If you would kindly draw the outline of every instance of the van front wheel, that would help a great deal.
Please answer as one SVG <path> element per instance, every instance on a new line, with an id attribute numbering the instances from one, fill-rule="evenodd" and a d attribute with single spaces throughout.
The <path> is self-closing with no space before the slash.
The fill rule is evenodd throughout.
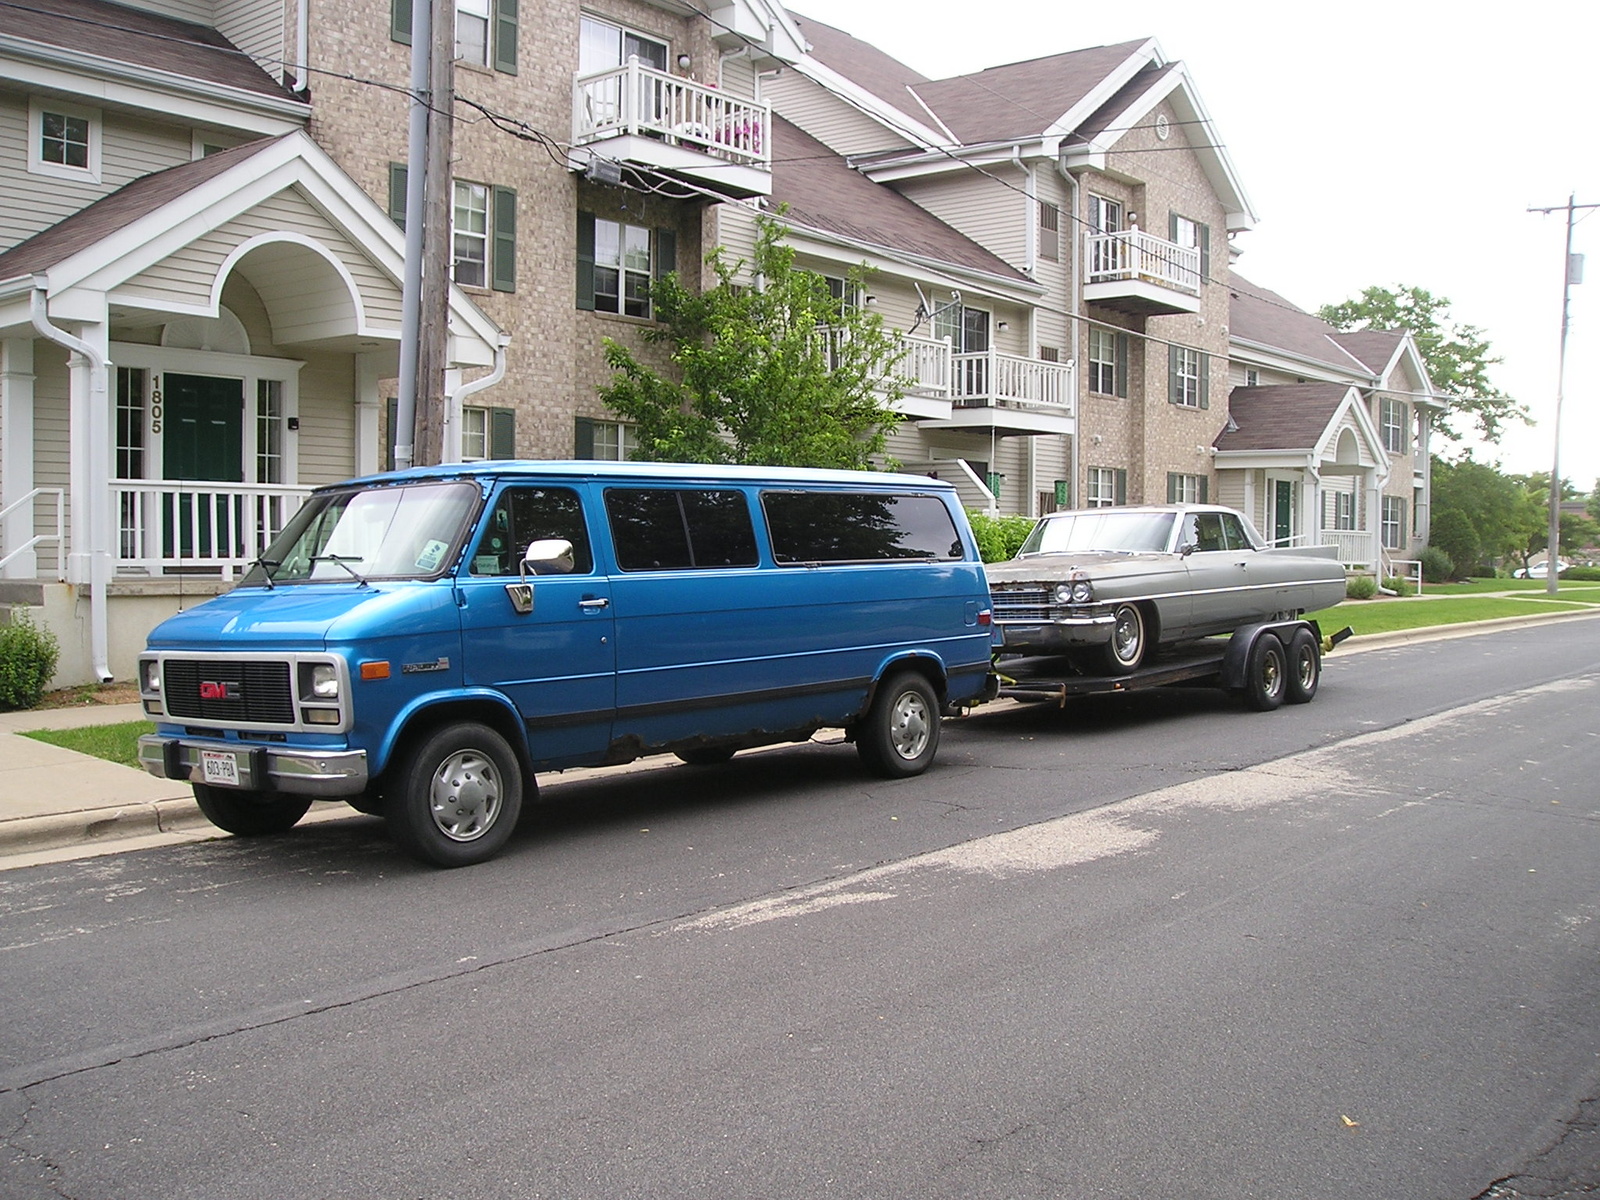
<path id="1" fill-rule="evenodd" d="M 857 731 L 857 750 L 863 762 L 876 773 L 891 778 L 911 777 L 922 773 L 933 760 L 940 738 L 939 704 L 933 688 L 924 676 L 914 671 L 904 671 L 888 678 L 879 687 L 870 709 Z"/>
<path id="2" fill-rule="evenodd" d="M 257 791 L 226 788 L 194 783 L 192 787 L 197 805 L 211 823 L 228 832 L 241 837 L 270 836 L 287 832 L 306 814 L 312 803 L 311 798 L 289 794 L 279 795 Z"/>
<path id="3" fill-rule="evenodd" d="M 523 790 L 521 768 L 514 750 L 502 736 L 485 725 L 467 722 L 443 726 L 426 737 L 401 760 L 393 785 L 386 788 L 385 818 L 395 839 L 408 853 L 424 862 L 443 867 L 458 867 L 485 861 L 500 851 L 513 831 L 520 815 Z"/>

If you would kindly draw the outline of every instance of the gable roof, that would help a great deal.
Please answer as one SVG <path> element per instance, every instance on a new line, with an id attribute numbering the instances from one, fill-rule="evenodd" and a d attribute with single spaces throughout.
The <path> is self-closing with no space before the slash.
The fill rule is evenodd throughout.
<path id="1" fill-rule="evenodd" d="M 1234 388 L 1229 396 L 1229 422 L 1212 443 L 1220 451 L 1252 451 L 1313 450 L 1319 443 L 1352 389 L 1350 385 L 1339 383 L 1310 383 Z"/>
<path id="2" fill-rule="evenodd" d="M 863 244 L 950 263 L 1020 283 L 1031 283 L 1026 275 L 890 187 L 873 182 L 850 168 L 845 160 L 787 120 L 773 116 L 773 201 L 789 204 L 786 220 Z"/>
<path id="3" fill-rule="evenodd" d="M 1339 331 L 1330 334 L 1331 339 L 1343 349 L 1367 366 L 1375 376 L 1383 376 L 1406 340 L 1405 331 L 1368 329 L 1347 332 Z"/>
<path id="4" fill-rule="evenodd" d="M 810 45 L 810 56 L 839 74 L 853 81 L 878 98 L 897 108 L 915 110 L 918 106 L 907 90 L 914 85 L 927 82 L 928 78 L 874 46 L 835 27 L 797 13 L 790 14 Z"/>
<path id="5" fill-rule="evenodd" d="M 1296 357 L 1325 365 L 1342 374 L 1376 377 L 1377 372 L 1335 338 L 1339 331 L 1320 318 L 1299 308 L 1278 294 L 1252 283 L 1236 272 L 1229 271 L 1230 299 L 1229 332 L 1234 339 L 1285 352 Z"/>
<path id="6" fill-rule="evenodd" d="M 53 48 L 192 79 L 212 86 L 230 88 L 277 99 L 294 100 L 296 96 L 213 28 L 102 0 L 0 0 L 0 22 L 9 37 Z"/>

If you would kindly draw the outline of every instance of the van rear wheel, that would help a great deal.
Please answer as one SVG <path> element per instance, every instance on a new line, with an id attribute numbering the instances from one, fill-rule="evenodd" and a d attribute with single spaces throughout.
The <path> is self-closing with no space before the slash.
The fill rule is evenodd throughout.
<path id="1" fill-rule="evenodd" d="M 875 773 L 891 778 L 912 777 L 925 771 L 935 756 L 941 732 L 938 699 L 926 676 L 914 671 L 902 671 L 886 679 L 879 687 L 870 709 L 857 731 L 857 749 L 862 761 Z"/>
<path id="2" fill-rule="evenodd" d="M 427 736 L 401 759 L 392 785 L 386 788 L 385 818 L 396 841 L 417 860 L 443 867 L 458 867 L 485 861 L 501 850 L 515 828 L 521 810 L 523 787 L 521 766 L 510 744 L 492 728 L 471 721 L 441 727 Z"/>

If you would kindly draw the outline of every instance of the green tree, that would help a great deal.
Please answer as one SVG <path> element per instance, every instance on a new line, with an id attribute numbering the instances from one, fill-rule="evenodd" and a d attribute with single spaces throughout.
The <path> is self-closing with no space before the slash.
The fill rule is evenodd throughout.
<path id="1" fill-rule="evenodd" d="M 1414 286 L 1398 285 L 1395 289 L 1368 287 L 1359 298 L 1321 307 L 1318 316 L 1341 330 L 1409 330 L 1413 335 L 1434 389 L 1448 397 L 1449 410 L 1438 425 L 1445 437 L 1459 441 L 1464 435 L 1450 423 L 1452 417 L 1467 418 L 1485 442 L 1497 444 L 1507 423 L 1528 421 L 1528 407 L 1493 385 L 1488 370 L 1504 360 L 1491 354 L 1491 346 L 1480 327 L 1454 322 L 1449 313 L 1450 300 Z"/>
<path id="2" fill-rule="evenodd" d="M 1450 555 L 1458 574 L 1466 575 L 1490 570 L 1495 559 L 1516 558 L 1526 565 L 1527 545 L 1546 521 L 1545 510 L 1528 488 L 1525 479 L 1504 474 L 1495 467 L 1477 462 L 1469 456 L 1453 462 L 1434 456 L 1431 469 L 1433 513 L 1430 522 L 1430 541 Z"/>
<path id="3" fill-rule="evenodd" d="M 900 418 L 890 407 L 910 382 L 896 373 L 903 347 L 878 315 L 832 294 L 825 276 L 796 267 L 779 221 L 761 216 L 751 263 L 729 262 L 719 246 L 707 259 L 719 282 L 702 292 L 690 292 L 673 273 L 656 282 L 651 293 L 660 324 L 644 336 L 668 347 L 679 378 L 671 379 L 641 363 L 626 347 L 608 338 L 604 354 L 615 375 L 600 397 L 612 410 L 636 423 L 639 459 L 866 469 Z M 865 268 L 852 270 L 844 295 L 854 297 L 865 280 Z M 736 281 L 754 276 L 755 287 Z"/>
<path id="4" fill-rule="evenodd" d="M 1528 530 L 1524 540 L 1517 550 L 1523 567 L 1527 567 L 1533 554 L 1549 548 L 1549 510 L 1550 472 L 1537 472 L 1515 477 L 1524 489 L 1530 505 L 1536 509 L 1536 527 Z M 1600 536 L 1600 526 L 1583 514 L 1563 511 L 1558 517 L 1558 555 L 1569 555 L 1594 543 Z M 1579 498 L 1576 488 L 1564 478 L 1561 485 L 1561 500 L 1567 501 Z"/>

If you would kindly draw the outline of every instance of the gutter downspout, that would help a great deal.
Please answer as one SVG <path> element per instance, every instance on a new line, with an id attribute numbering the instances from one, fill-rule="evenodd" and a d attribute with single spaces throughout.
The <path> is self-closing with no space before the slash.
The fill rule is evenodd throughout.
<path id="1" fill-rule="evenodd" d="M 1057 170 L 1069 188 L 1071 200 L 1069 223 L 1072 248 L 1070 271 L 1067 292 L 1071 347 L 1074 423 L 1074 432 L 1070 449 L 1070 503 L 1073 508 L 1082 507 L 1078 486 L 1080 471 L 1080 446 L 1082 431 L 1082 415 L 1079 384 L 1080 374 L 1076 368 L 1080 361 L 1080 310 L 1081 254 L 1082 240 L 1078 229 L 1080 190 L 1078 180 L 1062 166 L 1062 159 L 1058 153 L 1055 161 Z"/>
<path id="2" fill-rule="evenodd" d="M 452 454 L 448 461 L 461 462 L 461 414 L 463 405 L 467 398 L 502 381 L 506 372 L 507 360 L 506 350 L 511 340 L 511 335 L 503 331 L 498 335 L 493 367 L 490 373 L 478 379 L 460 385 L 448 399 L 447 409 L 453 421 L 455 431 L 452 437 L 454 444 Z"/>
<path id="3" fill-rule="evenodd" d="M 94 430 L 107 422 L 108 360 L 96 347 L 50 323 L 45 300 L 46 279 L 36 275 L 30 295 L 30 317 L 33 328 L 43 338 L 62 346 L 88 363 L 88 396 L 82 405 L 72 404 L 70 420 L 83 420 L 86 431 L 88 496 L 73 496 L 73 503 L 87 502 L 83 528 L 88 547 L 90 583 L 90 648 L 93 671 L 100 682 L 109 683 L 114 678 L 109 668 L 107 607 L 108 553 L 105 547 L 105 516 L 106 496 L 98 491 L 101 480 L 110 481 L 111 471 L 105 437 L 97 437 Z"/>
<path id="4" fill-rule="evenodd" d="M 312 0 L 298 0 L 296 18 L 296 60 L 294 64 L 292 90 L 298 94 L 304 94 L 308 89 L 308 68 L 307 64 L 308 48 L 309 7 Z"/>

